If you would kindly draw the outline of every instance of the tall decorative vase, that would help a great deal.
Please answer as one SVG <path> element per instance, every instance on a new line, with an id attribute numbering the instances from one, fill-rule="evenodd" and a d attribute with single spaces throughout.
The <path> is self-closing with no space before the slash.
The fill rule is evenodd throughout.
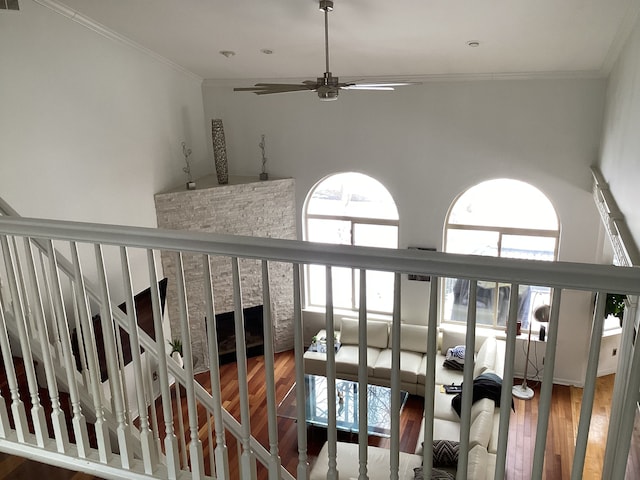
<path id="1" fill-rule="evenodd" d="M 221 119 L 212 119 L 212 136 L 214 156 L 215 165 L 218 182 L 220 184 L 228 184 L 228 165 L 223 125 Z"/>

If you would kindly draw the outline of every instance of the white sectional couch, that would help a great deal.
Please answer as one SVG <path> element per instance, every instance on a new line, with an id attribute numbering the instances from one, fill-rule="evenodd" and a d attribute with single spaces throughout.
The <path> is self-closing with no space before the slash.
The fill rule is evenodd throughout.
<path id="1" fill-rule="evenodd" d="M 434 397 L 434 440 L 460 441 L 460 419 L 451 404 L 454 396 L 441 391 L 440 385 L 462 384 L 463 372 L 443 367 L 447 349 L 465 344 L 465 329 L 445 326 L 440 329 L 438 341 L 439 348 L 436 359 L 436 391 L 432 393 Z M 491 399 L 486 398 L 473 403 L 471 415 L 470 444 L 468 478 L 473 479 L 493 478 L 495 468 L 500 410 Z M 403 324 L 401 328 L 401 379 L 402 389 L 414 394 L 425 396 L 427 326 Z M 391 361 L 390 323 L 369 320 L 367 327 L 368 331 L 367 364 L 369 383 L 388 386 L 390 381 Z M 476 335 L 474 378 L 484 373 L 494 373 L 502 378 L 504 369 L 505 341 L 497 338 L 492 330 L 478 331 Z M 358 355 L 358 320 L 343 319 L 339 338 L 341 347 L 336 355 L 336 368 L 338 377 L 357 381 Z M 338 468 L 342 478 L 358 478 L 357 445 L 338 443 Z M 388 478 L 389 466 L 388 450 L 369 447 L 369 478 Z M 413 469 L 422 462 L 422 440 L 424 436 L 424 420 L 415 454 L 401 454 L 401 478 L 413 478 Z M 326 354 L 308 351 L 305 355 L 305 373 L 326 375 Z M 312 479 L 326 476 L 326 444 L 312 471 Z M 323 330 L 317 336 L 324 336 Z"/>

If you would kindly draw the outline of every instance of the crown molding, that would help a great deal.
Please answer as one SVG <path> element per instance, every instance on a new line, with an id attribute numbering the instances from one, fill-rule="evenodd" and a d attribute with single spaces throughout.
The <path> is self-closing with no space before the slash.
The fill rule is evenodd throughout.
<path id="1" fill-rule="evenodd" d="M 619 57 L 621 52 L 638 20 L 640 13 L 640 2 L 634 1 L 631 2 L 625 15 L 608 50 L 602 65 L 601 71 L 604 76 L 609 76 L 615 64 Z"/>
<path id="2" fill-rule="evenodd" d="M 34 0 L 34 2 L 55 12 L 110 40 L 138 51 L 171 68 L 199 82 L 204 81 L 201 77 L 163 56 L 112 30 L 107 27 L 55 0 Z"/>
<path id="3" fill-rule="evenodd" d="M 545 72 L 486 73 L 436 74 L 420 75 L 380 76 L 363 76 L 359 77 L 347 76 L 339 76 L 341 81 L 349 82 L 353 81 L 379 83 L 392 82 L 414 82 L 418 83 L 441 82 L 487 81 L 522 80 L 559 80 L 582 79 L 605 79 L 606 75 L 602 72 L 597 70 L 587 71 Z M 236 87 L 251 86 L 256 83 L 271 83 L 275 82 L 286 83 L 299 83 L 312 78 L 310 77 L 261 78 L 209 79 L 203 80 L 203 87 Z"/>

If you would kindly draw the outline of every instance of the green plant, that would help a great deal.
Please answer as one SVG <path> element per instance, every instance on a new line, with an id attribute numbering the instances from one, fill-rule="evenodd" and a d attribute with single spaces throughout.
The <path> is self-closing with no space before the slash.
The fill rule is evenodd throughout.
<path id="1" fill-rule="evenodd" d="M 621 323 L 623 317 L 625 306 L 626 295 L 622 294 L 608 293 L 606 298 L 605 311 L 605 318 L 610 314 L 620 319 Z"/>
<path id="2" fill-rule="evenodd" d="M 170 344 L 171 350 L 170 354 L 171 356 L 174 352 L 178 352 L 181 356 L 183 355 L 182 344 L 181 339 L 178 338 L 168 341 L 169 346 Z"/>

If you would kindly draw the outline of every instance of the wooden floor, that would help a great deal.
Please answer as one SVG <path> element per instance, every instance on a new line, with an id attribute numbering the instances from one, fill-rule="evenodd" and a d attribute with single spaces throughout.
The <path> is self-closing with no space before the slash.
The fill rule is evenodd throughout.
<path id="1" fill-rule="evenodd" d="M 546 451 L 544 479 L 557 480 L 570 478 L 572 455 L 580 410 L 582 389 L 556 385 L 553 390 L 553 397 Z M 536 394 L 533 400 L 527 401 L 515 399 L 515 411 L 511 417 L 506 478 L 512 480 L 529 478 L 538 412 L 539 386 L 534 386 Z M 602 467 L 614 375 L 598 378 L 584 475 L 583 479 L 600 479 Z M 29 479 L 41 477 L 56 480 L 91 480 L 97 477 L 46 466 L 26 459 L 0 454 L 0 479 Z M 248 371 L 252 433 L 264 445 L 268 445 L 267 415 L 264 400 L 266 392 L 263 357 L 255 357 L 248 360 Z M 401 451 L 413 452 L 417 442 L 422 416 L 423 398 L 410 395 L 401 417 Z M 295 473 L 297 462 L 297 427 L 294 420 L 278 418 L 279 447 L 282 463 L 290 472 Z M 239 419 L 239 398 L 235 364 L 228 364 L 221 367 L 221 376 L 223 407 Z M 295 370 L 292 352 L 277 354 L 275 371 L 277 403 L 281 401 L 294 383 Z M 627 467 L 627 478 L 640 478 L 640 421 L 637 417 L 633 443 Z M 326 438 L 322 430 L 309 430 L 308 447 L 309 463 L 313 463 Z M 227 435 L 232 478 L 238 478 L 236 457 L 237 447 L 233 439 Z M 389 440 L 376 437 L 369 437 L 369 444 L 388 448 Z M 209 464 L 206 428 L 201 430 L 205 456 L 205 465 Z M 197 375 L 198 380 L 206 389 L 210 388 L 209 373 Z M 266 470 L 258 465 L 259 479 L 267 479 Z M 357 437 L 346 436 L 339 439 L 347 441 L 357 441 Z M 186 405 L 183 409 L 186 421 Z M 160 432 L 164 431 L 161 423 Z"/>

